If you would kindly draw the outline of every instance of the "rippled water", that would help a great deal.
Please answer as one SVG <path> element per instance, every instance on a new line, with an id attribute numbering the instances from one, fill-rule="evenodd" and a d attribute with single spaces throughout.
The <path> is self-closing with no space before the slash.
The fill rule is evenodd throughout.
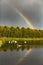
<path id="1" fill-rule="evenodd" d="M 0 54 L 0 65 L 43 65 L 43 48 L 31 48 L 33 49 L 26 50 L 26 49 L 22 51 L 23 50 L 15 51 L 17 50 L 13 51 L 9 51 L 5 52 L 1 51 Z"/>

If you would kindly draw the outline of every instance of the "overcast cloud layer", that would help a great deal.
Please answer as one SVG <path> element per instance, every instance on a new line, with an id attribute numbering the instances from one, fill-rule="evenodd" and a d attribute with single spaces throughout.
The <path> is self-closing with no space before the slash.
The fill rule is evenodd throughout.
<path id="1" fill-rule="evenodd" d="M 36 28 L 38 28 L 43 29 L 43 0 L 0 0 L 0 24 L 4 23 L 2 24 L 6 23 L 4 24 L 9 25 L 7 24 L 11 25 L 15 26 L 13 25 L 18 26 L 16 25 L 21 26 L 26 26 L 27 28 L 27 25 L 24 21 L 22 17 L 18 16 L 20 15 L 18 14 L 17 13 L 14 9 L 15 7 L 19 9 L 32 23 Z M 13 9 L 12 7 L 13 5 Z M 21 24 L 20 25 L 20 23 L 21 23 Z"/>

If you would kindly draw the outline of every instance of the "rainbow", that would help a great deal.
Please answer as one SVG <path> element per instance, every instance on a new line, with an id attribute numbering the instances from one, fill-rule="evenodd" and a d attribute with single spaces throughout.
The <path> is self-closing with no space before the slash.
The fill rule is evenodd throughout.
<path id="1" fill-rule="evenodd" d="M 36 29 L 30 21 L 30 20 L 27 19 L 17 8 L 14 8 L 18 14 L 22 17 L 29 26 L 31 29 Z"/>
<path id="2" fill-rule="evenodd" d="M 15 11 L 16 9 L 16 11 L 25 21 L 30 27 L 32 29 L 36 29 L 31 22 L 31 21 L 26 18 L 19 10 L 12 5 L 10 5 Z M 23 56 L 25 57 L 23 57 L 18 61 L 16 65 L 20 64 L 31 52 L 32 50 L 30 47 L 29 51 L 27 51 L 25 55 Z"/>
<path id="3" fill-rule="evenodd" d="M 28 18 L 22 14 L 23 13 L 19 11 L 18 8 L 16 8 L 13 4 L 9 4 L 10 7 L 13 8 L 14 12 L 16 9 L 16 11 L 25 21 L 29 26 L 31 29 L 36 29 Z"/>
<path id="4" fill-rule="evenodd" d="M 20 59 L 16 65 L 19 65 L 24 59 L 25 61 L 25 59 L 29 54 L 30 56 L 30 54 L 32 50 L 30 47 L 29 51 L 27 51 L 23 58 Z"/>

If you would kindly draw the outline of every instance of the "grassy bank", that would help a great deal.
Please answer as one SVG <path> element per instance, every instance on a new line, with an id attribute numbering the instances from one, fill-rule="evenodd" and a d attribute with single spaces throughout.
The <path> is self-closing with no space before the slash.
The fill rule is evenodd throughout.
<path id="1" fill-rule="evenodd" d="M 43 40 L 43 38 L 9 38 L 3 37 L 5 38 L 0 38 L 0 40 L 22 40 L 20 41 L 24 40 L 22 41 L 27 40 Z"/>
<path id="2" fill-rule="evenodd" d="M 39 47 L 43 47 L 43 38 L 7 38 L 3 37 L 5 38 L 0 38 L 0 51 L 5 50 L 3 51 L 12 50 L 17 50 L 18 52 L 19 49 L 24 50 L 25 49 L 34 48 L 35 46 L 35 48 Z"/>

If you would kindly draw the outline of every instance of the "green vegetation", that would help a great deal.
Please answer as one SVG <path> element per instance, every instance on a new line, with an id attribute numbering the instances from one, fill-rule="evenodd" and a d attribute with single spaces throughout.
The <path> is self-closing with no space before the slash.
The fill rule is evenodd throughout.
<path id="1" fill-rule="evenodd" d="M 22 27 L 23 28 L 16 27 L 15 29 L 15 27 L 1 26 L 0 27 L 0 51 L 3 50 L 5 51 L 10 50 L 17 50 L 17 52 L 20 48 L 22 50 L 32 48 L 30 47 L 35 47 L 39 46 L 39 47 L 43 46 L 43 30 L 39 30 L 33 29 L 35 30 L 31 29 Z"/>
<path id="2" fill-rule="evenodd" d="M 12 39 L 10 42 L 5 40 L 5 41 L 0 47 L 0 51 L 4 51 L 11 50 L 11 51 L 15 50 L 19 51 L 21 48 L 22 51 L 26 49 L 29 50 L 31 48 L 38 48 L 36 47 L 40 48 L 38 47 L 43 47 L 43 39 L 42 41 L 38 40 L 30 40 L 28 41 L 27 39 L 26 44 L 24 40 L 19 40 L 15 43 L 14 39 L 13 41 Z"/>
<path id="3" fill-rule="evenodd" d="M 13 27 L 1 26 L 0 27 L 0 38 L 3 37 L 5 38 L 6 37 L 10 38 L 8 37 L 12 38 L 10 37 L 15 38 L 43 38 L 43 30 L 35 30 L 27 28 L 21 27 L 23 28 L 15 27 L 17 28 Z"/>

